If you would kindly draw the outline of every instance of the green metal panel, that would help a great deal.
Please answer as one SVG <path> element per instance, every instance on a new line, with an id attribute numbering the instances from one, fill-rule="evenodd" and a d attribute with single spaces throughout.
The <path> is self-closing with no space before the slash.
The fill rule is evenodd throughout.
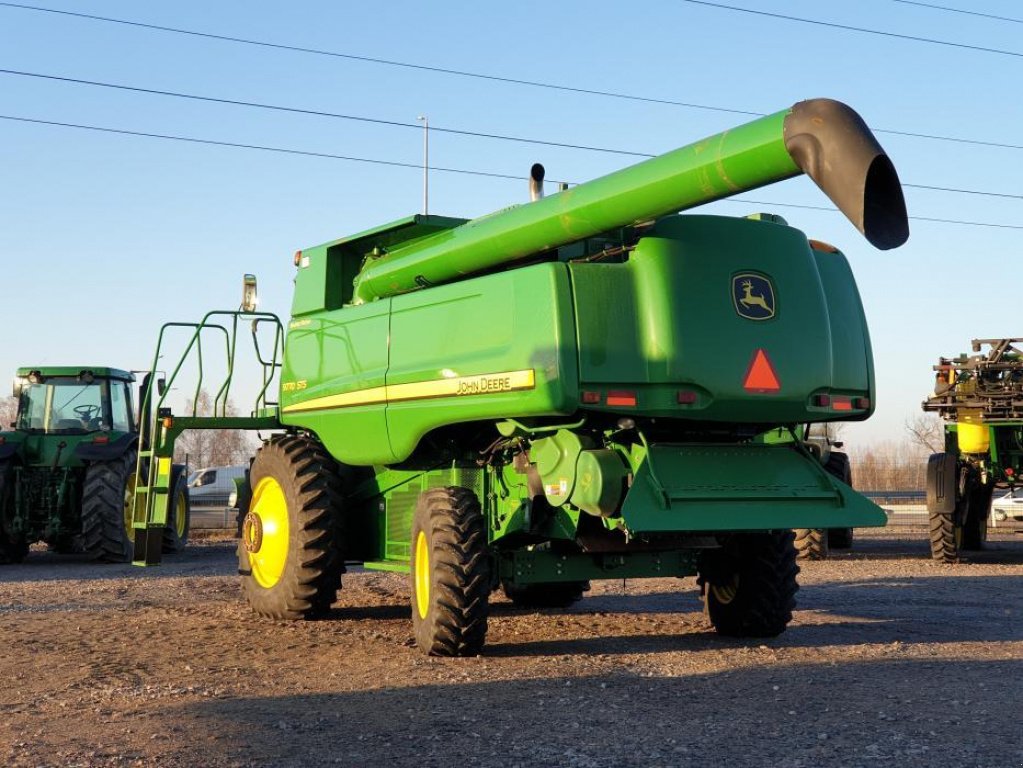
<path id="1" fill-rule="evenodd" d="M 637 471 L 621 512 L 624 524 L 634 533 L 681 531 L 716 531 L 830 527 L 860 527 L 883 526 L 887 520 L 883 510 L 824 471 L 815 459 L 783 445 L 752 444 L 734 445 L 661 445 L 652 446 Z"/>
<path id="2" fill-rule="evenodd" d="M 705 216 L 674 216 L 659 220 L 649 236 L 641 239 L 627 262 L 619 264 L 571 263 L 577 320 L 581 388 L 604 392 L 625 389 L 636 393 L 635 413 L 725 422 L 781 423 L 866 418 L 867 410 L 835 412 L 811 404 L 811 394 L 836 392 L 863 397 L 871 396 L 866 368 L 869 353 L 863 317 L 850 272 L 829 269 L 827 292 L 823 286 L 814 255 L 801 231 L 776 223 Z M 734 283 L 745 275 L 756 275 L 773 286 L 773 317 L 757 320 L 741 315 L 735 304 Z M 780 383 L 777 392 L 749 392 L 744 385 L 758 349 L 766 354 Z M 831 325 L 848 325 L 860 331 L 844 331 L 837 351 L 832 342 Z M 681 388 L 698 393 L 696 403 L 680 405 L 676 395 Z M 835 352 L 844 357 L 836 369 Z M 623 410 L 603 404 L 603 410 Z"/>
<path id="3" fill-rule="evenodd" d="M 320 313 L 292 320 L 289 327 L 281 378 L 281 419 L 284 424 L 307 428 L 317 434 L 329 452 L 340 461 L 353 465 L 389 464 L 398 460 L 388 440 L 383 391 L 387 369 L 390 328 L 390 299 L 373 304 Z M 337 396 L 347 393 L 360 393 L 361 400 L 338 401 Z"/>
<path id="4" fill-rule="evenodd" d="M 424 398 L 390 399 L 386 410 L 392 450 L 399 460 L 409 456 L 423 435 L 439 426 L 461 422 L 571 413 L 577 407 L 578 395 L 571 302 L 567 270 L 563 264 L 543 264 L 392 298 L 390 360 L 387 378 L 388 388 L 408 387 L 404 392 L 415 396 L 415 384 L 470 377 L 492 377 L 494 389 L 463 387 L 455 395 L 429 396 L 433 390 L 423 389 Z M 502 391 L 503 382 L 515 383 L 498 375 L 504 372 L 532 372 L 533 384 L 518 391 Z"/>
<path id="5" fill-rule="evenodd" d="M 574 554 L 559 554 L 546 550 L 533 550 L 522 549 L 500 553 L 498 560 L 498 570 L 501 581 L 517 585 L 610 579 L 662 577 L 688 577 L 696 574 L 697 552 L 681 550 L 653 552 Z"/>

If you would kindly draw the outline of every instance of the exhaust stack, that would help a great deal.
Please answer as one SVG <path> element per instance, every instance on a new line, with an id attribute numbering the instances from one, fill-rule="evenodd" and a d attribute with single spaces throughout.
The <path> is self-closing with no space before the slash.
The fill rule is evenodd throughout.
<path id="1" fill-rule="evenodd" d="M 530 201 L 533 202 L 542 199 L 544 195 L 543 183 L 545 175 L 545 169 L 543 165 L 539 163 L 535 163 L 531 166 L 529 184 Z"/>

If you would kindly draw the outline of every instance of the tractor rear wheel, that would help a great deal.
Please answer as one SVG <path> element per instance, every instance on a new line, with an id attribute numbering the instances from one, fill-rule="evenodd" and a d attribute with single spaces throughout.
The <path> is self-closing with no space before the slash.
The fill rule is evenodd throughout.
<path id="1" fill-rule="evenodd" d="M 853 481 L 849 456 L 843 452 L 832 451 L 823 466 L 826 471 L 849 487 L 853 487 Z M 853 542 L 853 527 L 829 528 L 827 537 L 829 549 L 851 549 Z"/>
<path id="2" fill-rule="evenodd" d="M 131 525 L 132 506 L 136 460 L 134 452 L 129 451 L 120 457 L 106 461 L 94 462 L 87 467 L 83 485 L 81 518 L 82 522 L 82 551 L 93 560 L 101 562 L 131 562 L 135 550 Z"/>
<path id="3" fill-rule="evenodd" d="M 958 561 L 961 550 L 981 550 L 986 545 L 988 521 L 993 485 L 980 483 L 977 473 L 972 469 L 967 469 L 964 492 L 957 495 L 954 511 L 949 513 L 931 511 L 929 516 L 931 553 L 933 559 L 939 562 L 952 563 Z"/>
<path id="4" fill-rule="evenodd" d="M 810 560 L 826 560 L 830 553 L 829 529 L 794 529 L 794 546 L 798 558 Z"/>
<path id="5" fill-rule="evenodd" d="M 162 549 L 163 553 L 179 553 L 187 546 L 190 527 L 190 503 L 185 474 L 182 470 L 179 474 L 171 492 L 166 525 L 163 532 Z"/>
<path id="6" fill-rule="evenodd" d="M 431 656 L 472 656 L 481 653 L 486 637 L 491 577 L 486 530 L 478 499 L 473 491 L 460 487 L 430 489 L 420 495 L 414 515 L 411 539 L 411 596 L 414 637 L 419 648 Z"/>
<path id="7" fill-rule="evenodd" d="M 774 637 L 783 632 L 792 617 L 798 585 L 796 578 L 799 570 L 791 530 L 742 533 L 730 535 L 720 548 L 706 550 L 701 554 L 698 564 L 698 582 L 703 593 L 705 612 L 718 634 L 735 637 Z"/>
<path id="8" fill-rule="evenodd" d="M 243 592 L 250 607 L 257 615 L 277 619 L 314 619 L 323 617 L 336 599 L 344 569 L 342 483 L 338 464 L 318 441 L 308 436 L 284 435 L 271 440 L 258 451 L 251 472 L 253 487 L 252 501 L 245 519 L 238 553 Z"/>
<path id="9" fill-rule="evenodd" d="M 14 474 L 13 468 L 8 461 L 2 461 L 0 465 L 0 565 L 19 563 L 25 558 L 28 552 L 28 542 L 10 530 L 10 524 L 13 513 L 14 494 L 12 485 Z"/>
<path id="10" fill-rule="evenodd" d="M 507 583 L 502 585 L 505 595 L 517 606 L 527 608 L 565 608 L 581 600 L 584 593 L 590 589 L 590 583 L 586 581 L 572 581 L 518 585 Z"/>

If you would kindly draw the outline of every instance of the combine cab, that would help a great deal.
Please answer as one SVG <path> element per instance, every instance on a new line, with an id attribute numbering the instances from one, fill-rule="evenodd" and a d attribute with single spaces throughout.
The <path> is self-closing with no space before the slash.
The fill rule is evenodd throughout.
<path id="1" fill-rule="evenodd" d="M 255 613 L 272 618 L 322 617 L 335 600 L 346 564 L 409 573 L 413 623 L 419 648 L 436 655 L 476 655 L 484 646 L 490 593 L 499 589 L 520 606 L 567 605 L 580 597 L 593 579 L 697 576 L 713 626 L 726 635 L 754 637 L 777 636 L 789 622 L 797 588 L 793 529 L 840 529 L 884 525 L 884 512 L 850 488 L 843 472 L 828 471 L 804 431 L 808 423 L 865 419 L 873 412 L 874 380 L 868 332 L 852 272 L 843 253 L 766 214 L 737 219 L 676 212 L 806 172 L 877 248 L 897 247 L 909 236 L 901 189 L 894 169 L 860 118 L 845 105 L 817 99 L 549 197 L 471 221 L 418 215 L 296 253 L 294 294 L 274 417 L 283 433 L 266 440 L 251 469 L 251 497 L 238 548 L 244 593 Z M 157 422 L 157 454 L 169 452 L 179 422 Z"/>
<path id="2" fill-rule="evenodd" d="M 938 562 L 955 562 L 963 550 L 981 550 L 985 544 L 992 497 L 996 487 L 1014 492 L 1023 468 L 1023 351 L 1019 346 L 1023 339 L 975 339 L 972 344 L 973 355 L 939 359 L 934 394 L 923 403 L 923 410 L 940 414 L 945 421 L 945 451 L 931 455 L 928 463 L 927 492 L 932 557 Z"/>
<path id="3" fill-rule="evenodd" d="M 43 367 L 18 369 L 15 385 L 18 408 L 14 431 L 0 433 L 0 563 L 20 562 L 33 542 L 42 541 L 60 553 L 81 553 L 97 561 L 120 562 L 132 560 L 131 502 L 137 484 L 136 467 L 140 436 L 133 408 L 133 373 L 111 368 Z M 175 553 L 187 543 L 189 508 L 184 466 L 177 465 L 168 474 L 171 511 L 167 527 L 160 531 L 161 550 Z M 141 388 L 147 392 L 149 377 Z"/>

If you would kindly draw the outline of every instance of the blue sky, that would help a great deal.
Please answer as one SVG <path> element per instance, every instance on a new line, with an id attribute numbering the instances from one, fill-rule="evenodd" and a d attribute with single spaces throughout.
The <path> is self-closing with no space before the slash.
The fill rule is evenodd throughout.
<path id="1" fill-rule="evenodd" d="M 38 0 L 47 7 L 433 66 L 757 112 L 774 112 L 807 97 L 835 97 L 855 107 L 872 127 L 1023 145 L 1023 101 L 1018 97 L 1023 61 L 1022 24 L 944 12 L 890 0 L 836 3 L 772 0 L 733 0 L 735 6 L 1017 52 L 1011 56 L 876 36 L 728 11 L 678 0 L 627 4 L 595 1 L 492 3 L 173 2 Z M 0 120 L 1 377 L 28 362 L 148 366 L 159 324 L 237 305 L 242 272 L 258 274 L 263 309 L 288 314 L 293 251 L 416 212 L 421 208 L 421 172 L 407 169 L 119 136 Z M 0 6 L 0 68 L 4 68 L 414 123 L 424 113 L 437 126 L 647 152 L 662 152 L 746 121 L 741 115 L 579 94 L 210 40 Z M 907 189 L 910 215 L 1013 225 L 1004 229 L 912 221 L 910 243 L 897 251 L 874 251 L 838 213 L 723 201 L 701 210 L 737 216 L 763 209 L 846 251 L 857 277 L 872 333 L 878 376 L 878 414 L 845 434 L 854 445 L 898 438 L 931 384 L 930 367 L 939 355 L 967 350 L 970 338 L 1023 334 L 1012 290 L 1023 238 L 1023 200 Z M 420 130 L 200 103 L 0 74 L 0 114 L 415 163 L 423 159 Z M 880 134 L 904 182 L 1020 195 L 1023 151 Z M 524 176 L 532 162 L 544 162 L 550 178 L 584 181 L 634 162 L 623 156 L 447 135 L 431 132 L 431 164 Z M 526 199 L 525 182 L 436 173 L 430 179 L 431 212 L 472 218 Z M 759 201 L 825 206 L 827 200 L 808 180 L 797 179 L 744 196 Z M 938 4 L 1023 19 L 1016 2 L 947 0 Z"/>

